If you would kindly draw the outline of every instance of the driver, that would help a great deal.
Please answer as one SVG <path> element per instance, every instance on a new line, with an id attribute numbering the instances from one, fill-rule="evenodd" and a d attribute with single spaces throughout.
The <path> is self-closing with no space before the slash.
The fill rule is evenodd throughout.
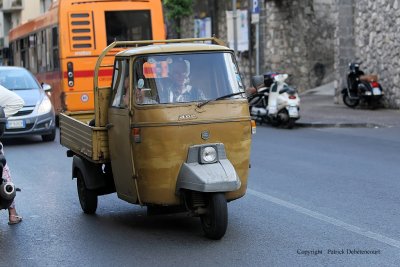
<path id="1" fill-rule="evenodd" d="M 180 58 L 178 58 L 173 60 L 168 67 L 169 71 L 169 79 L 170 77 L 169 83 L 167 86 L 167 92 L 169 92 L 169 102 L 188 102 L 201 100 L 205 100 L 206 98 L 202 90 L 194 87 L 190 84 L 189 76 L 190 72 L 189 62 Z"/>

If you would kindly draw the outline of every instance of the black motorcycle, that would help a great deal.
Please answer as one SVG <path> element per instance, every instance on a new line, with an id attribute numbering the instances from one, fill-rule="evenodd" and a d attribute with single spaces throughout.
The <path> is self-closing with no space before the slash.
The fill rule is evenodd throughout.
<path id="1" fill-rule="evenodd" d="M 357 106 L 361 103 L 365 103 L 372 108 L 375 108 L 379 106 L 382 97 L 384 93 L 380 84 L 379 84 L 377 75 L 371 74 L 366 76 L 360 68 L 361 63 L 351 62 L 353 63 L 349 63 L 349 71 L 347 77 L 347 87 L 342 90 L 343 101 L 345 105 L 351 108 L 355 108 Z"/>

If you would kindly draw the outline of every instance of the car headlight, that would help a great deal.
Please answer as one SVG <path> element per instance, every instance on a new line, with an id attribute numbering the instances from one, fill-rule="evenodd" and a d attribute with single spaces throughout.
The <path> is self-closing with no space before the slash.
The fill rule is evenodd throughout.
<path id="1" fill-rule="evenodd" d="M 44 97 L 42 101 L 39 105 L 38 110 L 38 115 L 40 115 L 48 113 L 51 111 L 52 105 L 50 99 L 48 97 Z"/>
<path id="2" fill-rule="evenodd" d="M 213 163 L 217 161 L 217 151 L 215 147 L 211 146 L 206 146 L 201 149 L 200 154 L 201 163 Z"/>

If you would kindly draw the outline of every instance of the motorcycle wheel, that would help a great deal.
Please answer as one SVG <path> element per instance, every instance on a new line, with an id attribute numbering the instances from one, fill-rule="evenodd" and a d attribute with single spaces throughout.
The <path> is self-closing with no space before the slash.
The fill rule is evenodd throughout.
<path id="1" fill-rule="evenodd" d="M 273 119 L 271 118 L 268 120 L 269 122 L 272 126 L 276 127 L 280 126 L 281 122 L 277 119 Z"/>
<path id="2" fill-rule="evenodd" d="M 296 120 L 292 118 L 288 118 L 290 119 L 284 124 L 284 128 L 287 129 L 292 129 L 294 127 L 295 123 Z"/>
<path id="3" fill-rule="evenodd" d="M 374 110 L 380 107 L 381 105 L 381 97 L 373 97 L 368 101 L 368 105 L 371 110 Z"/>
<path id="4" fill-rule="evenodd" d="M 200 216 L 202 228 L 206 237 L 210 239 L 217 240 L 221 239 L 224 235 L 226 231 L 228 221 L 227 202 L 223 193 L 213 193 L 207 196 L 207 213 Z"/>
<path id="5" fill-rule="evenodd" d="M 346 93 L 344 94 L 343 95 L 343 103 L 347 106 L 351 108 L 355 108 L 359 103 L 360 102 L 359 99 L 351 99 L 347 93 Z"/>
<path id="6" fill-rule="evenodd" d="M 266 115 L 262 117 L 261 120 L 260 125 L 263 123 L 267 124 L 270 123 L 270 120 L 267 115 Z"/>

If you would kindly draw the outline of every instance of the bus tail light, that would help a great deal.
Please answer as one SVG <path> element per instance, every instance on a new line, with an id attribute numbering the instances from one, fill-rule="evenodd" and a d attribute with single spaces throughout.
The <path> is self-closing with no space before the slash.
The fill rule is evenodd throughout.
<path id="1" fill-rule="evenodd" d="M 73 64 L 72 62 L 68 62 L 67 65 L 67 69 L 68 85 L 69 87 L 73 87 L 74 85 L 74 77 L 73 68 Z"/>

